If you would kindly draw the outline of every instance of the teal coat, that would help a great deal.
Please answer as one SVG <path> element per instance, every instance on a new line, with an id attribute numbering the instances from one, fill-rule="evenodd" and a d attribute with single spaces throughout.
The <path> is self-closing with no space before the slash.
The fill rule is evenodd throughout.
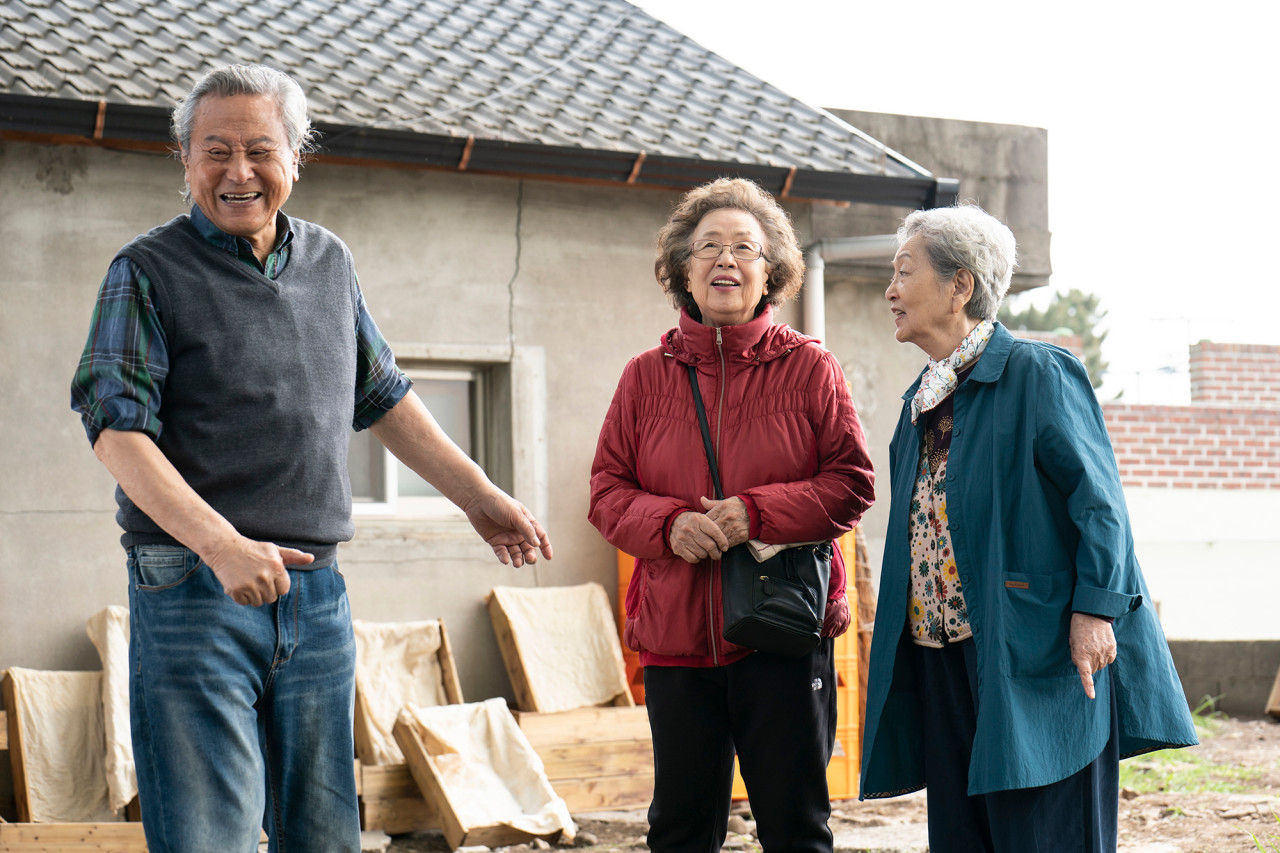
<path id="1" fill-rule="evenodd" d="M 985 351 L 954 397 L 954 422 L 946 481 L 949 527 L 977 653 L 977 721 L 969 773 L 969 795 L 1044 785 L 1070 776 L 1098 757 L 1110 734 L 1110 691 L 1116 695 L 1121 756 L 1198 743 L 1186 701 L 1138 564 L 1119 475 L 1101 412 L 1083 364 L 1070 352 L 1050 345 L 1015 338 L 999 323 Z M 901 654 L 908 603 L 910 566 L 908 522 L 924 424 L 911 424 L 909 405 L 920 379 L 902 397 L 906 402 L 890 447 L 891 504 L 869 669 L 861 785 L 862 798 L 894 796 L 924 787 L 919 698 L 908 655 Z M 1095 676 L 1096 700 L 1087 699 L 1068 651 L 1069 620 L 1073 611 L 1113 617 L 1118 648 L 1116 661 Z"/>

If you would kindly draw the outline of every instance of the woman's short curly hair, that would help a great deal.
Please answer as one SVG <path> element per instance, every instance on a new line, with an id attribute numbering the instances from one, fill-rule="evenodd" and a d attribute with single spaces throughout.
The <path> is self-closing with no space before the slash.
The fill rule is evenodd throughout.
<path id="1" fill-rule="evenodd" d="M 717 209 L 737 209 L 752 214 L 760 224 L 765 236 L 764 255 L 768 266 L 767 291 L 756 308 L 757 315 L 767 305 L 781 305 L 798 294 L 803 282 L 805 266 L 797 235 L 788 214 L 769 193 L 752 181 L 738 178 L 721 178 L 691 190 L 683 196 L 658 236 L 655 276 L 676 307 L 686 309 L 694 318 L 701 319 L 700 312 L 689 291 L 687 270 L 691 255 L 692 236 L 703 217 Z"/>
<path id="2" fill-rule="evenodd" d="M 965 309 L 968 316 L 976 320 L 994 320 L 1000 305 L 1009 288 L 1013 271 L 1016 266 L 1016 240 L 1010 229 L 993 216 L 974 204 L 966 203 L 950 207 L 916 211 L 905 218 L 897 233 L 900 246 L 917 236 L 922 237 L 931 266 L 941 281 L 950 281 L 960 269 L 968 269 L 975 281 L 973 294 Z"/>

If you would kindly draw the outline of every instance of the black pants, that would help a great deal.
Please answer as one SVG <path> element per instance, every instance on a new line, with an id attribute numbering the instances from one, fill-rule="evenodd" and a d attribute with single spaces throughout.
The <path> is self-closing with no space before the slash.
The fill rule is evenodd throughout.
<path id="1" fill-rule="evenodd" d="M 830 853 L 833 847 L 826 770 L 835 743 L 837 699 L 832 640 L 826 639 L 808 656 L 793 658 L 756 652 L 728 666 L 709 668 L 649 666 L 644 673 L 646 702 L 653 738 L 656 779 L 654 797 L 649 812 L 648 846 L 657 853 L 717 853 L 725 839 L 733 776 L 733 759 L 736 750 L 761 845 L 766 853 Z"/>
<path id="2" fill-rule="evenodd" d="M 973 796 L 967 794 L 969 761 L 976 727 L 976 661 L 972 638 L 938 649 L 912 647 L 916 653 L 921 686 L 930 849 L 931 853 L 1114 853 L 1117 846 L 1118 798 L 1118 754 L 1116 708 L 1113 690 L 1107 690 L 1111 705 L 1111 736 L 1098 758 L 1074 775 L 1048 785 Z M 1099 683 L 1110 674 L 1105 670 L 1094 675 Z"/>

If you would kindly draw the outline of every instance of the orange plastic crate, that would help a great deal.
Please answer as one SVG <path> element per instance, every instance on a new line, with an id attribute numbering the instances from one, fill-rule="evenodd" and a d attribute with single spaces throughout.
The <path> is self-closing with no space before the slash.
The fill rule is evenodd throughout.
<path id="1" fill-rule="evenodd" d="M 857 797 L 859 788 L 858 673 L 856 625 L 852 625 L 846 633 L 835 639 L 833 646 L 837 686 L 837 744 L 827 771 L 831 799 L 852 799 Z M 844 558 L 847 578 L 846 591 L 851 616 L 857 616 L 857 589 L 851 580 L 855 563 L 854 552 L 855 530 L 836 541 Z M 618 585 L 618 621 L 620 636 L 625 622 L 625 596 L 634 568 L 634 558 L 618 550 L 617 555 Z M 638 662 L 638 653 L 627 648 L 623 642 L 623 653 L 633 697 L 638 704 L 644 703 L 643 671 Z M 747 799 L 747 790 L 735 763 L 732 797 L 739 800 Z"/>

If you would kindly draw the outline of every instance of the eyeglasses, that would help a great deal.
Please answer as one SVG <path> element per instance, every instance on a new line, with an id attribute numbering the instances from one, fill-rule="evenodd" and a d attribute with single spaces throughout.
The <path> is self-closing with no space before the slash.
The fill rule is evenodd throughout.
<path id="1" fill-rule="evenodd" d="M 711 240 L 699 240 L 692 243 L 691 249 L 693 257 L 701 259 L 718 259 L 721 255 L 724 248 L 728 248 L 735 259 L 742 260 L 751 260 L 763 258 L 763 247 L 758 243 L 750 241 L 738 241 L 730 244 L 726 244 Z"/>

